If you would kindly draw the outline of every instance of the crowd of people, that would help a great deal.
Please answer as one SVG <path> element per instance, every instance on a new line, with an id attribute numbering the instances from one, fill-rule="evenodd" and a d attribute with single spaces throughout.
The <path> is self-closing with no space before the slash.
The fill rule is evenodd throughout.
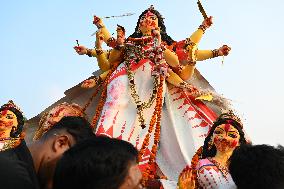
<path id="1" fill-rule="evenodd" d="M 48 110 L 42 114 L 35 133 L 25 133 L 24 115 L 12 100 L 0 107 L 0 187 L 7 189 L 23 188 L 34 189 L 135 189 L 143 188 L 156 189 L 210 189 L 279 189 L 284 188 L 284 148 L 265 145 L 254 145 L 247 139 L 242 122 L 230 109 L 226 100 L 216 92 L 195 68 L 197 61 L 228 55 L 231 49 L 227 44 L 213 50 L 199 50 L 198 44 L 206 30 L 213 24 L 212 17 L 208 17 L 203 11 L 204 21 L 191 36 L 181 41 L 175 41 L 167 34 L 163 16 L 152 5 L 139 16 L 134 33 L 125 39 L 126 28 L 117 25 L 117 38 L 112 37 L 100 18 L 95 15 L 93 23 L 97 26 L 95 50 L 78 44 L 74 48 L 78 54 L 96 58 L 101 71 L 99 77 L 92 77 L 81 83 L 82 90 L 73 94 L 69 103 L 56 103 Z M 25 141 L 25 134 L 34 135 L 33 141 Z M 106 51 L 101 48 L 104 41 L 111 49 Z M 95 92 L 88 96 L 90 89 Z M 92 122 L 88 122 L 91 114 Z M 91 102 L 97 98 L 96 103 Z"/>
<path id="2" fill-rule="evenodd" d="M 163 188 L 162 182 L 156 179 L 148 180 L 146 184 L 142 184 L 143 179 L 139 166 L 138 156 L 139 152 L 131 143 L 123 140 L 102 136 L 95 136 L 91 126 L 83 114 L 71 115 L 73 106 L 64 103 L 64 109 L 53 108 L 50 112 L 58 111 L 52 118 L 57 119 L 43 134 L 31 143 L 26 145 L 23 128 L 24 120 L 22 113 L 14 103 L 11 101 L 0 108 L 0 134 L 1 138 L 0 165 L 0 172 L 1 188 L 10 189 L 22 188 L 33 189 L 41 188 L 46 189 L 118 189 Z M 238 120 L 228 114 L 222 114 L 214 123 L 208 136 L 205 140 L 202 150 L 199 149 L 193 158 L 191 166 L 184 169 L 181 173 L 176 187 L 181 189 L 200 188 L 232 188 L 245 189 L 249 188 L 268 189 L 279 189 L 284 188 L 284 150 L 282 146 L 275 147 L 267 145 L 253 145 L 246 142 L 242 128 Z"/>

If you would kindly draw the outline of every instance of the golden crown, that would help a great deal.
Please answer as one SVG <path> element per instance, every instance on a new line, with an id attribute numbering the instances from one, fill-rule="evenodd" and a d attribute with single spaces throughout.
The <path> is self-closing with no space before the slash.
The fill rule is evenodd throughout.
<path id="1" fill-rule="evenodd" d="M 11 100 L 9 100 L 8 103 L 5 104 L 1 106 L 1 110 L 2 108 L 5 109 L 14 108 L 20 112 L 21 113 L 23 113 L 17 105 Z"/>
<path id="2" fill-rule="evenodd" d="M 232 111 L 234 110 L 230 110 L 227 112 L 222 113 L 219 117 L 219 119 L 231 119 L 239 123 L 243 129 L 243 124 L 241 118 Z"/>

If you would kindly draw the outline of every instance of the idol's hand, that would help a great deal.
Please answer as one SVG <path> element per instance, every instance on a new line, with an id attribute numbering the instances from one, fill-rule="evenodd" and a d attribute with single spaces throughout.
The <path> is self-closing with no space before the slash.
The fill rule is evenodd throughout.
<path id="1" fill-rule="evenodd" d="M 211 27 L 211 26 L 213 23 L 213 17 L 211 16 L 209 17 L 203 20 L 205 21 L 202 22 L 202 26 L 203 24 L 206 28 L 206 29 L 210 27 Z"/>
<path id="2" fill-rule="evenodd" d="M 224 45 L 218 49 L 218 55 L 221 56 L 227 56 L 229 53 L 231 49 L 229 46 L 225 45 Z"/>
<path id="3" fill-rule="evenodd" d="M 83 83 L 81 85 L 82 88 L 86 88 L 86 89 L 95 87 L 98 81 L 98 79 L 96 78 L 92 79 L 90 79 L 83 81 Z"/>
<path id="4" fill-rule="evenodd" d="M 75 46 L 74 48 L 76 52 L 80 55 L 83 55 L 87 53 L 87 48 L 83 46 Z"/>
<path id="5" fill-rule="evenodd" d="M 184 174 L 183 172 L 179 179 L 178 185 L 178 189 L 194 189 L 195 187 L 195 179 L 193 177 L 192 172 L 191 170 L 187 170 L 189 171 L 185 171 Z"/>
<path id="6" fill-rule="evenodd" d="M 160 33 L 160 28 L 158 27 L 152 30 L 152 35 L 155 37 L 159 38 L 161 36 Z"/>
<path id="7" fill-rule="evenodd" d="M 93 20 L 93 24 L 97 26 L 98 29 L 103 28 L 101 27 L 105 27 L 104 26 L 102 19 L 98 17 L 95 15 Z"/>
<path id="8" fill-rule="evenodd" d="M 158 44 L 156 45 L 160 45 L 161 43 L 161 39 L 160 28 L 158 27 L 152 30 L 152 32 L 153 37 L 154 37 L 158 39 Z"/>
<path id="9" fill-rule="evenodd" d="M 118 27 L 117 30 L 117 45 L 123 45 L 125 41 L 125 32 L 121 29 Z"/>
<path id="10" fill-rule="evenodd" d="M 102 44 L 104 41 L 103 33 L 99 30 L 96 32 L 96 48 L 102 48 Z"/>

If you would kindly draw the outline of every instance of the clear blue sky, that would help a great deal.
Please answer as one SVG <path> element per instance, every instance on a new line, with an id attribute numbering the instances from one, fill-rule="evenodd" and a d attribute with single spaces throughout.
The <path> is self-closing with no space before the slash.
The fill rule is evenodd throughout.
<path id="1" fill-rule="evenodd" d="M 116 24 L 124 25 L 128 36 L 133 32 L 139 14 L 152 4 L 159 10 L 164 17 L 168 32 L 175 40 L 180 40 L 189 36 L 198 26 L 202 21 L 202 17 L 197 8 L 195 0 L 175 0 L 152 1 L 132 0 L 110 0 L 106 1 L 90 0 L 77 1 L 73 0 L 51 0 L 47 1 L 28 0 L 24 1 L 0 1 L 0 21 L 1 25 L 0 46 L 1 88 L 0 105 L 12 98 L 20 106 L 28 118 L 33 117 L 49 105 L 63 96 L 63 92 L 90 76 L 92 72 L 98 69 L 96 60 L 85 56 L 77 56 L 73 49 L 77 38 L 81 44 L 92 47 L 96 39 L 90 36 L 96 29 L 92 24 L 92 18 L 94 14 L 101 16 L 119 15 L 130 12 L 136 13 L 134 16 L 114 19 L 109 19 L 104 21 L 111 32 L 115 32 Z M 200 44 L 199 49 L 213 49 L 225 44 L 231 45 L 232 49 L 230 56 L 225 58 L 225 64 L 221 66 L 221 58 L 199 63 L 198 68 L 216 90 L 232 100 L 235 106 L 245 119 L 245 128 L 255 143 L 284 144 L 284 124 L 282 107 L 284 107 L 283 66 L 284 39 L 283 14 L 284 1 L 280 0 L 242 0 L 234 1 L 220 0 L 216 1 L 202 0 L 208 14 L 214 16 L 214 26 L 207 31 Z"/>

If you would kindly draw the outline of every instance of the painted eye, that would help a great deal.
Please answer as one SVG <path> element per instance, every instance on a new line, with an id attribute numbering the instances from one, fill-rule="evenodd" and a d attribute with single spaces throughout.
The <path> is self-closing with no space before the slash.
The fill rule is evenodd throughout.
<path id="1" fill-rule="evenodd" d="M 215 129 L 214 134 L 221 134 L 221 131 L 217 130 L 216 131 Z"/>
<path id="2" fill-rule="evenodd" d="M 151 18 L 152 20 L 156 20 L 158 18 L 156 16 L 152 16 Z"/>
<path id="3" fill-rule="evenodd" d="M 7 115 L 6 118 L 9 119 L 13 119 L 13 116 L 9 115 Z"/>
<path id="4" fill-rule="evenodd" d="M 233 134 L 229 134 L 228 136 L 230 136 L 232 138 L 237 138 L 237 135 Z"/>

